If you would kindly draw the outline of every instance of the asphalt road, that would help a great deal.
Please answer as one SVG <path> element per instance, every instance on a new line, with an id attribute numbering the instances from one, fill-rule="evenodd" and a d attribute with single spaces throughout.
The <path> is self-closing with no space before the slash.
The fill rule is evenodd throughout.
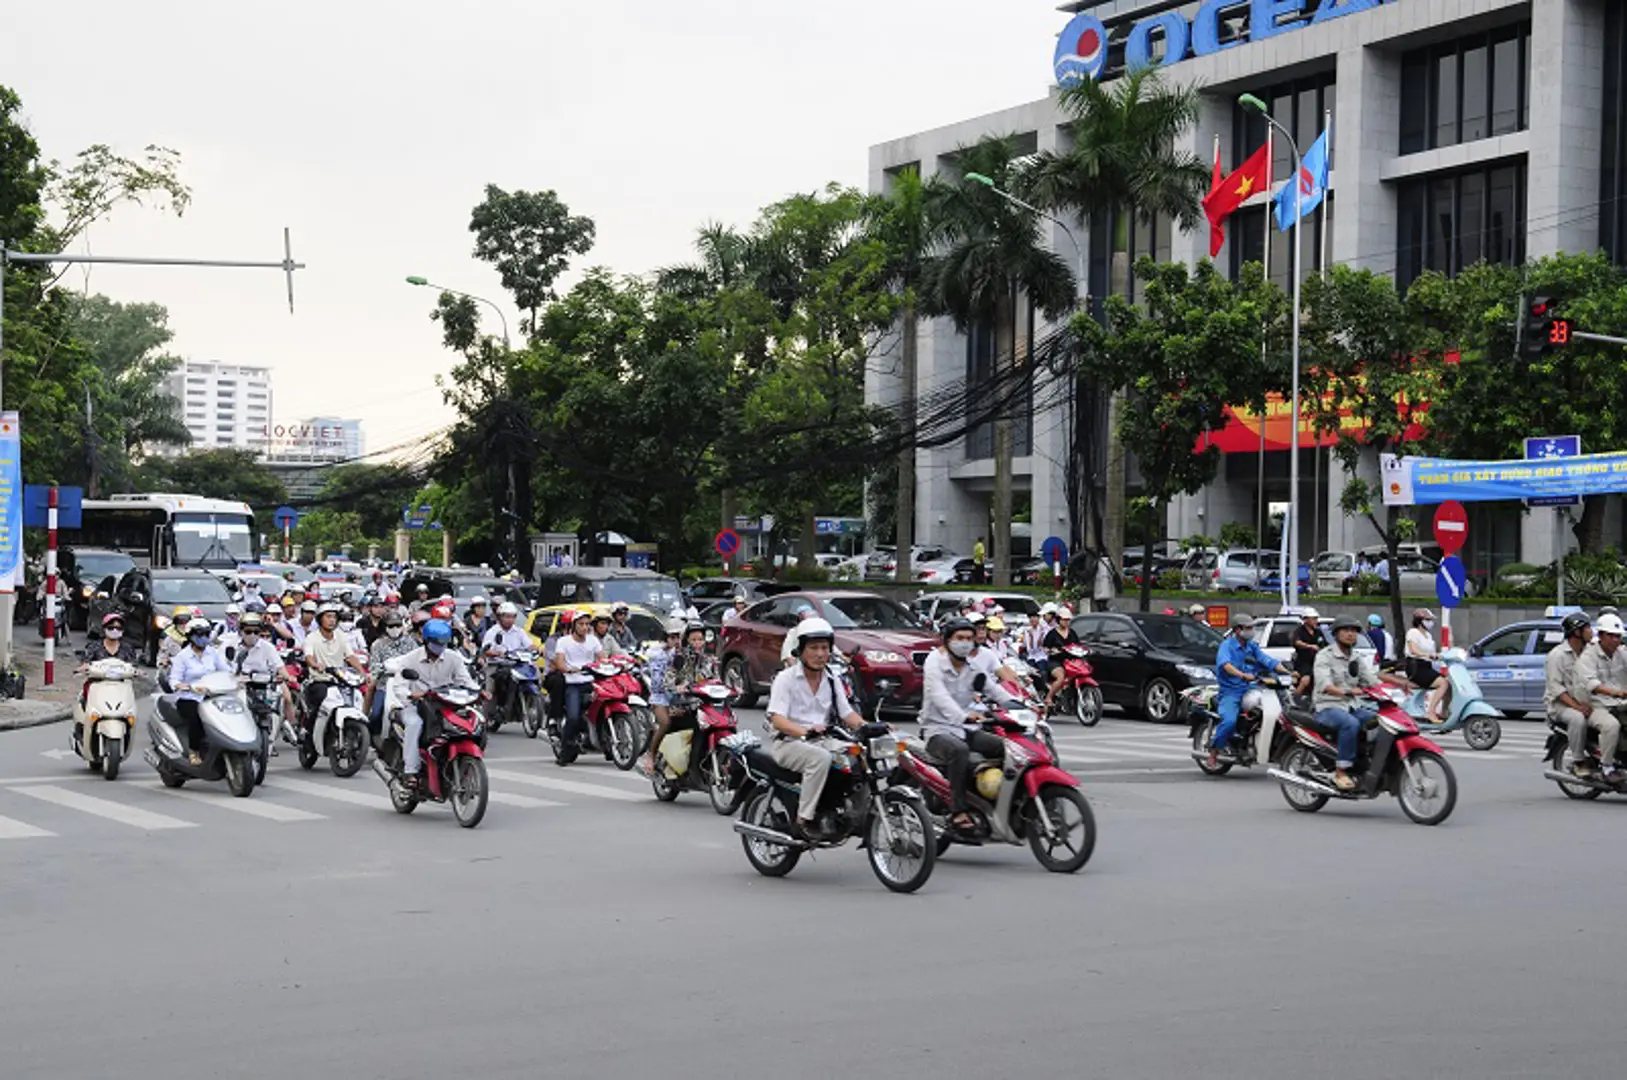
<path id="1" fill-rule="evenodd" d="M 1537 725 L 1511 724 L 1503 748 L 1478 756 L 1448 739 L 1463 791 L 1454 818 L 1437 829 L 1410 825 L 1392 799 L 1296 814 L 1262 774 L 1204 779 L 1185 756 L 1183 731 L 1110 718 L 1096 730 L 1058 729 L 1063 759 L 1083 774 L 1101 829 L 1095 859 L 1077 876 L 1046 875 L 1025 848 L 955 849 L 917 895 L 888 894 L 852 847 L 806 860 L 784 881 L 758 877 L 728 826 L 696 794 L 658 805 L 641 779 L 591 760 L 562 771 L 545 758 L 546 746 L 506 730 L 491 740 L 494 804 L 478 830 L 459 830 L 444 806 L 397 817 L 370 770 L 348 781 L 301 771 L 285 752 L 250 800 L 232 800 L 218 783 L 167 792 L 139 760 L 111 785 L 51 752 L 67 747 L 66 725 L 0 734 L 0 1074 L 8 1078 L 375 1077 L 1050 1077 L 1525 1077 L 1616 1074 L 1627 979 L 1618 963 L 1627 799 L 1573 804 L 1539 776 Z"/>

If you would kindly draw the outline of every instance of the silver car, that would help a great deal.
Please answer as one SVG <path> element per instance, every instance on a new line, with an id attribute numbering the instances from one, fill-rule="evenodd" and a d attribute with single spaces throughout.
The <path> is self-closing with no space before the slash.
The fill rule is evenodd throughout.
<path id="1" fill-rule="evenodd" d="M 1189 591 L 1243 591 L 1255 589 L 1262 578 L 1280 566 L 1279 553 L 1258 549 L 1228 549 L 1223 551 L 1210 550 L 1194 551 L 1188 558 L 1182 572 L 1183 588 Z"/>

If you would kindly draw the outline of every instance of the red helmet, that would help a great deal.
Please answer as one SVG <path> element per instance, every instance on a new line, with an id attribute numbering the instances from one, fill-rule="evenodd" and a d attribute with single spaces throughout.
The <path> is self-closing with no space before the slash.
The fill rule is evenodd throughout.
<path id="1" fill-rule="evenodd" d="M 447 604 L 437 604 L 432 609 L 432 617 L 438 619 L 450 619 L 453 614 L 453 609 L 451 605 Z"/>

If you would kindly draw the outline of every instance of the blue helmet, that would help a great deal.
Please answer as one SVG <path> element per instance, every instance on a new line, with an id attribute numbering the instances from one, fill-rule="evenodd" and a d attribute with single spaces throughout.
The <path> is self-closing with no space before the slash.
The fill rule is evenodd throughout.
<path id="1" fill-rule="evenodd" d="M 450 643 L 452 636 L 452 631 L 450 626 L 446 621 L 437 619 L 427 622 L 422 628 L 422 638 L 427 643 L 433 642 L 443 644 Z"/>
<path id="2" fill-rule="evenodd" d="M 1374 613 L 1368 615 L 1368 622 L 1370 627 L 1375 628 L 1382 628 L 1384 625 L 1384 621 L 1381 615 Z"/>

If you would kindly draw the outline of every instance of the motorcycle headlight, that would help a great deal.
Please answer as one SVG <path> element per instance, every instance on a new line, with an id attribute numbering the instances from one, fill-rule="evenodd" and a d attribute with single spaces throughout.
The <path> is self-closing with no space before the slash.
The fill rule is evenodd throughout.
<path id="1" fill-rule="evenodd" d="M 80 590 L 82 598 L 87 599 L 91 598 L 94 594 L 94 587 L 89 585 L 83 585 Z"/>
<path id="2" fill-rule="evenodd" d="M 882 650 L 866 650 L 855 653 L 855 660 L 861 659 L 871 664 L 901 664 L 907 662 L 906 657 L 896 651 Z"/>
<path id="3" fill-rule="evenodd" d="M 1211 670 L 1196 665 L 1181 664 L 1176 667 L 1182 675 L 1194 682 L 1211 682 L 1215 680 L 1215 675 Z"/>

